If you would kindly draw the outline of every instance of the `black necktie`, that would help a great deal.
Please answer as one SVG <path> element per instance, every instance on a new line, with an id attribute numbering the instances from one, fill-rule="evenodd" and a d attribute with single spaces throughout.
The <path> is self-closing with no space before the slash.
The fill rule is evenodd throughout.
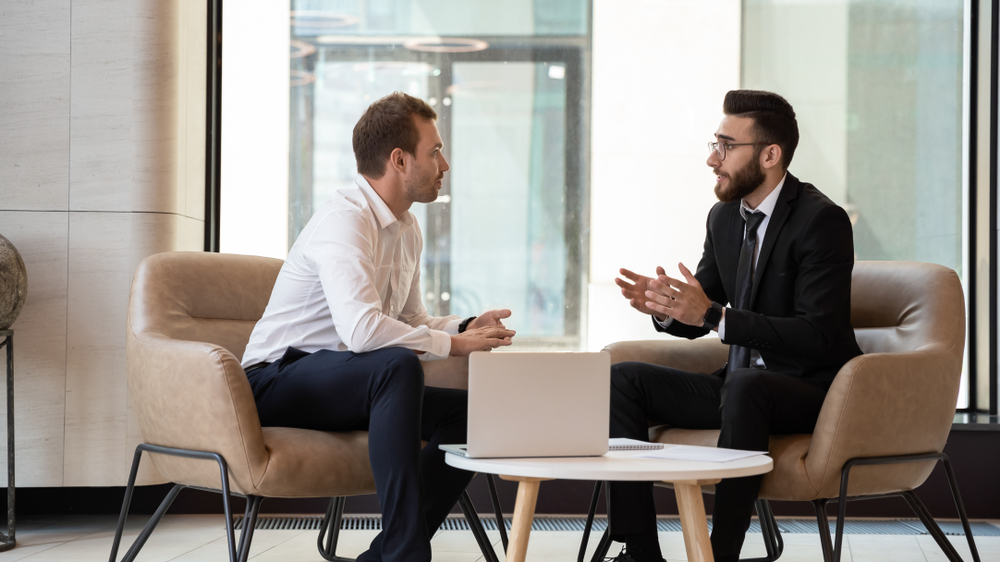
<path id="1" fill-rule="evenodd" d="M 738 261 L 736 294 L 733 308 L 744 310 L 749 309 L 753 285 L 754 261 L 754 252 L 757 242 L 757 230 L 765 217 L 765 213 L 756 212 L 746 215 L 746 230 Z M 729 351 L 729 357 L 727 373 L 739 368 L 748 368 L 750 364 L 750 348 L 743 346 L 731 345 Z"/>

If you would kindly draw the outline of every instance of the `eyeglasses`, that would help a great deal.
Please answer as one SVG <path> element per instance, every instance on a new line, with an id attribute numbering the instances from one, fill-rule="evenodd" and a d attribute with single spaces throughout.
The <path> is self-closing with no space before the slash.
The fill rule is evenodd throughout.
<path id="1" fill-rule="evenodd" d="M 708 145 L 710 152 L 715 151 L 719 156 L 720 161 L 725 160 L 727 151 L 739 146 L 758 145 L 769 145 L 775 143 L 765 142 L 735 143 L 724 142 L 709 142 Z"/>

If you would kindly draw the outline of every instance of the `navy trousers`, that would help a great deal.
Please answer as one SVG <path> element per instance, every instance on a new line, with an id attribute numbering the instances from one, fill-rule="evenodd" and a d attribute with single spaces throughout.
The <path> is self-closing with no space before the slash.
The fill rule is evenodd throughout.
<path id="1" fill-rule="evenodd" d="M 248 374 L 262 425 L 332 431 L 369 430 L 369 454 L 384 526 L 366 552 L 356 559 L 360 562 L 430 561 L 431 557 L 430 538 L 447 516 L 472 478 L 473 473 L 447 466 L 438 444 L 465 444 L 467 424 L 467 391 L 425 387 L 421 362 L 413 351 L 401 348 L 388 348 L 365 353 L 339 352 L 324 350 L 309 354 L 290 347 L 282 359 Z M 421 448 L 421 439 L 429 441 L 427 447 Z"/>
<path id="2" fill-rule="evenodd" d="M 827 390 L 826 383 L 759 369 L 738 369 L 727 375 L 694 373 L 638 362 L 623 362 L 612 366 L 610 436 L 648 440 L 648 421 L 689 429 L 721 429 L 718 446 L 735 449 L 768 451 L 769 434 L 812 433 Z M 716 487 L 711 540 L 716 562 L 737 561 L 752 515 L 753 506 L 758 494 L 762 476 L 723 479 Z M 625 535 L 656 535 L 656 516 L 651 482 L 611 482 L 608 496 L 608 508 L 612 539 L 621 540 Z"/>

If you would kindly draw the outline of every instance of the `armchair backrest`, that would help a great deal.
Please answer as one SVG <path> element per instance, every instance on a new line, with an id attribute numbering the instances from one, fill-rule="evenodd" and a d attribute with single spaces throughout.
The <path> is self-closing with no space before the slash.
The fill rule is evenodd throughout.
<path id="1" fill-rule="evenodd" d="M 198 252 L 168 252 L 150 256 L 140 264 L 134 277 L 129 306 L 129 320 L 135 333 L 156 332 L 173 339 L 213 343 L 225 349 L 241 360 L 252 329 L 263 314 L 283 261 L 277 259 L 255 256 Z"/>
<path id="2" fill-rule="evenodd" d="M 918 351 L 946 353 L 961 367 L 965 337 L 965 313 L 964 296 L 960 280 L 953 270 L 939 265 L 915 262 L 888 262 L 860 261 L 855 264 L 852 280 L 852 320 L 858 342 L 865 353 Z"/>
<path id="3" fill-rule="evenodd" d="M 965 308 L 962 286 L 955 271 L 939 265 L 909 262 L 856 262 L 852 285 L 852 323 L 864 354 L 847 363 L 838 373 L 825 400 L 804 463 L 810 479 L 822 497 L 835 497 L 842 465 L 851 458 L 901 455 L 942 451 L 951 428 L 961 379 L 965 337 Z M 935 464 L 931 462 L 857 468 L 852 473 L 850 495 L 873 494 L 911 489 L 923 483 Z"/>
<path id="4" fill-rule="evenodd" d="M 128 384 L 133 407 L 145 442 L 157 445 L 218 452 L 228 460 L 234 490 L 250 490 L 263 475 L 268 458 L 252 393 L 240 361 L 254 324 L 262 316 L 281 265 L 281 260 L 251 256 L 189 252 L 170 252 L 153 255 L 140 262 L 133 279 L 128 308 L 127 331 Z M 197 485 L 218 481 L 218 470 L 212 463 L 153 454 L 153 461 L 162 476 L 174 482 Z"/>

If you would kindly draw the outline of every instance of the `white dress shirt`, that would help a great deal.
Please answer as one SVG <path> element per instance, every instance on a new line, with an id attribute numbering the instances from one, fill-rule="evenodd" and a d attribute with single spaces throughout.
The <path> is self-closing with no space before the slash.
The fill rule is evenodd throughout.
<path id="1" fill-rule="evenodd" d="M 757 262 L 768 224 L 787 176 L 787 171 L 771 193 L 760 203 L 756 209 L 750 209 L 746 204 L 745 200 L 741 200 L 740 213 L 745 221 L 748 214 L 757 212 L 763 213 L 764 217 L 757 229 L 757 240 L 753 256 L 754 272 L 756 268 Z M 751 366 L 763 368 L 764 362 L 757 350 L 751 349 Z M 725 340 L 725 314 L 717 327 L 720 339 Z M 656 320 L 662 327 L 666 328 L 674 320 L 669 317 L 663 321 Z M 746 234 L 746 225 L 744 231 L 744 238 Z"/>
<path id="2" fill-rule="evenodd" d="M 290 346 L 310 353 L 321 350 L 363 352 L 389 347 L 403 347 L 424 352 L 422 360 L 443 359 L 449 355 L 452 335 L 458 333 L 459 316 L 431 317 L 421 302 L 420 280 L 421 232 L 414 215 L 408 211 L 398 220 L 363 176 L 358 175 L 354 186 L 340 190 L 314 214 L 293 245 L 280 271 L 264 314 L 253 329 L 242 362 L 243 367 L 279 360 Z"/>

